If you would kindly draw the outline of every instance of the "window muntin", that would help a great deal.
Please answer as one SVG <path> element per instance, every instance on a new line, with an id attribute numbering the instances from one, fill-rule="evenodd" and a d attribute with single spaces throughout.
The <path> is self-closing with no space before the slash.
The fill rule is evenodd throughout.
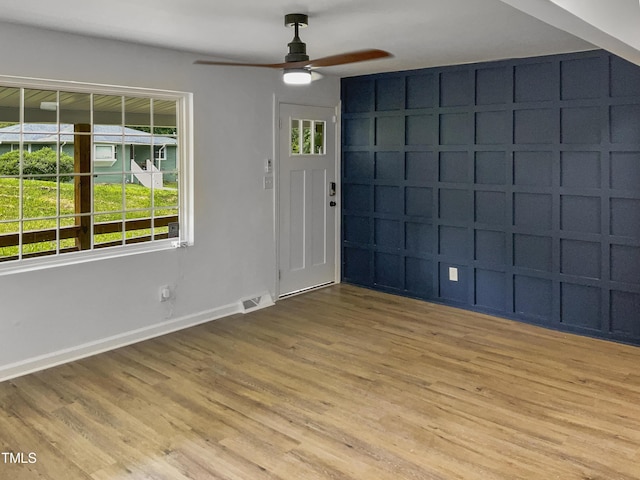
<path id="1" fill-rule="evenodd" d="M 0 273 L 37 260 L 30 257 L 62 257 L 64 253 L 81 252 L 85 256 L 98 249 L 103 252 L 105 247 L 129 247 L 134 243 L 166 245 L 191 243 L 192 227 L 190 171 L 189 110 L 191 103 L 191 94 L 150 90 L 107 87 L 101 92 L 101 86 L 73 84 L 74 91 L 67 86 L 50 88 L 30 85 L 20 86 L 0 84 L 0 147 L 0 157 L 13 149 L 16 157 L 12 170 L 3 169 L 4 161 L 0 160 L 0 191 L 10 199 L 0 206 Z M 45 159 L 46 169 L 32 170 L 32 152 Z M 180 223 L 180 238 L 168 239 L 168 223 Z M 158 147 L 165 147 L 159 166 L 155 160 Z M 146 176 L 154 180 L 147 185 L 142 184 Z M 21 83 L 20 79 L 10 79 L 8 83 Z M 141 167 L 142 171 L 131 167 L 132 162 Z M 10 142 L 5 141 L 8 135 L 14 135 Z M 109 249 L 116 256 L 120 250 Z"/>

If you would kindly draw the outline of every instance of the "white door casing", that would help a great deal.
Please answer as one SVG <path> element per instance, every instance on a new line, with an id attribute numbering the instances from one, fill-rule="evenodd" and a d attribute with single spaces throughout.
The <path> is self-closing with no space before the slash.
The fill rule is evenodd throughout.
<path id="1" fill-rule="evenodd" d="M 337 221 L 338 212 L 337 169 L 337 129 L 335 108 L 280 103 L 279 108 L 279 166 L 278 181 L 279 223 L 278 227 L 279 245 L 278 257 L 279 281 L 279 296 L 285 296 L 336 281 Z M 292 122 L 298 129 L 297 153 L 292 146 Z"/>

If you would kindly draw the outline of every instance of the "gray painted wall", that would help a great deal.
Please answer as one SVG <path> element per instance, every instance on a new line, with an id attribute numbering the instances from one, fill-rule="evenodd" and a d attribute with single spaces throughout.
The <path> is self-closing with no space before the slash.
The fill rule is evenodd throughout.
<path id="1" fill-rule="evenodd" d="M 262 189 L 264 160 L 273 156 L 273 114 L 274 96 L 284 101 L 337 106 L 339 99 L 339 80 L 328 76 L 306 88 L 284 87 L 278 71 L 193 66 L 196 55 L 106 40 L 85 38 L 2 23 L 0 30 L 0 42 L 17 46 L 3 53 L 1 74 L 188 91 L 194 93 L 195 207 L 195 245 L 191 247 L 129 256 L 0 276 L 0 379 L 71 357 L 110 347 L 137 336 L 155 333 L 228 311 L 240 298 L 275 290 L 274 191 Z M 175 300 L 163 303 L 158 302 L 158 290 L 161 285 L 170 285 L 176 293 Z"/>

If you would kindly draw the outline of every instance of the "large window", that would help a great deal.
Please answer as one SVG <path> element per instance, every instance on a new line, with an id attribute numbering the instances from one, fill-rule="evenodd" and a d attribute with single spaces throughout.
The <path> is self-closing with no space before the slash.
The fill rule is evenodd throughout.
<path id="1" fill-rule="evenodd" d="M 27 81 L 0 77 L 0 271 L 41 264 L 87 258 L 190 244 L 192 238 L 191 187 L 190 94 L 152 90 L 105 87 L 90 85 Z"/>

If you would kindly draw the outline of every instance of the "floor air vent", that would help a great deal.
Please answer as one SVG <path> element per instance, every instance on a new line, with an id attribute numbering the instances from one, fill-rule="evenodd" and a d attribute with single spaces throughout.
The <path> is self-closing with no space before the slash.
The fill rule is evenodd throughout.
<path id="1" fill-rule="evenodd" d="M 270 306 L 275 304 L 274 303 L 271 295 L 267 292 L 256 296 L 243 299 L 240 300 L 241 310 L 242 313 L 247 313 Z"/>

